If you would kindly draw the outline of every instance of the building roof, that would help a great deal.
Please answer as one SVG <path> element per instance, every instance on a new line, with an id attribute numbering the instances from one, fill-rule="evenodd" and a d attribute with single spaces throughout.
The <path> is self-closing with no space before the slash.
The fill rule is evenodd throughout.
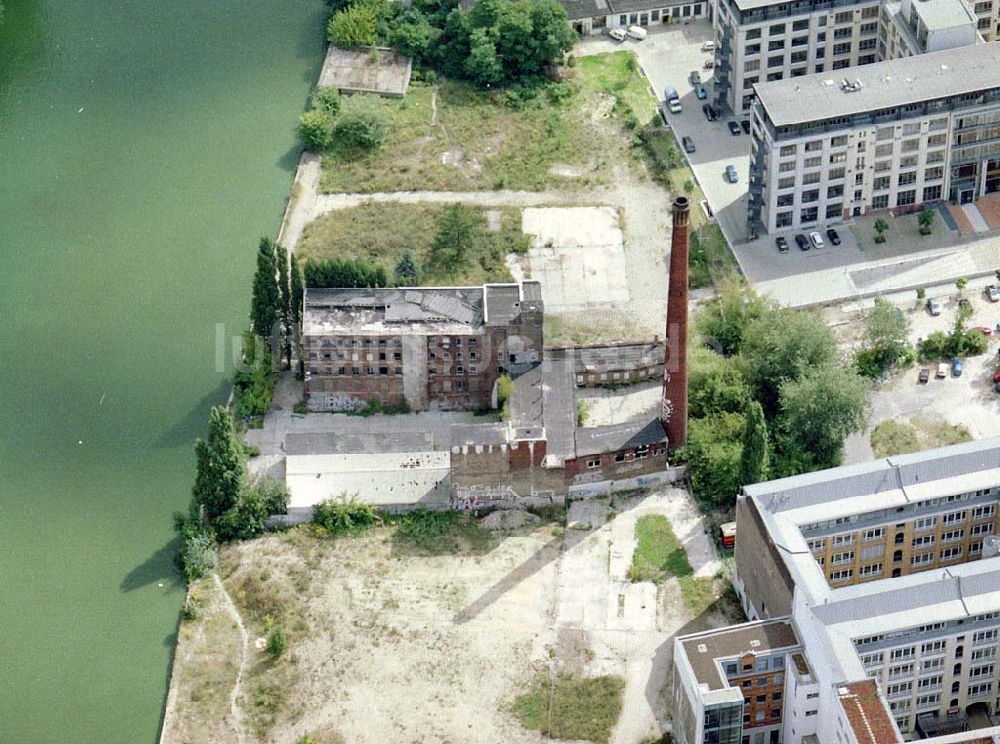
<path id="1" fill-rule="evenodd" d="M 771 82 L 758 83 L 754 86 L 757 96 L 773 124 L 778 127 L 795 125 L 949 97 L 969 94 L 1000 87 L 1000 42 L 961 47 L 905 58 Z M 845 78 L 852 83 L 860 82 L 860 88 L 845 92 L 840 85 Z"/>
<path id="2" fill-rule="evenodd" d="M 658 417 L 647 421 L 633 422 L 595 427 L 577 428 L 575 432 L 576 438 L 576 455 L 580 457 L 597 454 L 615 452 L 644 445 L 649 445 L 666 441 L 666 436 L 662 425 Z"/>
<path id="3" fill-rule="evenodd" d="M 665 345 L 662 341 L 641 343 L 630 343 L 577 347 L 572 350 L 577 374 L 617 370 L 627 370 L 651 367 L 663 364 Z"/>
<path id="4" fill-rule="evenodd" d="M 478 287 L 360 288 L 307 288 L 304 297 L 303 334 L 360 333 L 372 335 L 393 335 L 403 333 L 470 333 L 485 324 L 504 325 L 520 316 L 523 290 L 519 284 L 501 284 Z"/>
<path id="5" fill-rule="evenodd" d="M 346 49 L 330 44 L 328 49 L 318 86 L 336 86 L 340 91 L 353 92 L 366 92 L 394 96 L 403 96 L 407 90 L 411 75 L 412 63 L 411 59 L 387 48 L 377 48 L 377 58 L 373 58 L 370 48 Z"/>
<path id="6" fill-rule="evenodd" d="M 760 503 L 765 510 L 775 513 L 837 505 L 849 499 L 862 500 L 868 504 L 868 510 L 885 508 L 889 499 L 894 504 L 927 499 L 948 492 L 959 492 L 966 488 L 971 489 L 979 483 L 1000 482 L 1000 436 L 922 452 L 885 458 L 866 463 L 839 467 L 746 486 L 743 491 Z M 819 517 L 821 509 L 814 509 Z"/>
<path id="7" fill-rule="evenodd" d="M 613 13 L 609 6 L 608 0 L 560 0 L 561 5 L 565 8 L 569 21 L 587 18 L 592 18 Z"/>
<path id="8" fill-rule="evenodd" d="M 447 506 L 450 499 L 450 454 L 446 452 L 412 452 L 408 453 L 300 455 L 291 455 L 286 458 L 286 484 L 290 492 L 289 509 L 299 509 L 311 507 L 325 500 L 339 497 L 344 494 L 356 495 L 359 501 L 382 506 L 405 505 Z"/>
<path id="9" fill-rule="evenodd" d="M 904 741 L 873 679 L 838 685 L 837 696 L 854 734 L 854 738 L 857 744 L 891 744 Z"/>
<path id="10" fill-rule="evenodd" d="M 718 690 L 728 686 L 718 660 L 737 658 L 749 653 L 756 654 L 798 647 L 800 643 L 791 623 L 786 620 L 773 620 L 764 622 L 746 623 L 682 637 L 678 639 L 699 685 L 705 685 L 710 690 Z"/>
<path id="11" fill-rule="evenodd" d="M 285 441 L 285 455 L 365 454 L 391 452 L 404 452 L 427 451 L 435 449 L 433 436 L 427 432 L 405 431 L 395 432 L 373 432 L 351 433 L 329 432 L 288 432 Z"/>
<path id="12" fill-rule="evenodd" d="M 575 450 L 574 433 L 576 429 L 577 413 L 575 399 L 575 390 L 572 359 L 546 359 L 541 364 L 543 407 L 543 418 L 547 441 L 547 454 L 558 458 L 562 462 L 573 456 Z"/>
<path id="13" fill-rule="evenodd" d="M 455 447 L 479 445 L 493 445 L 506 444 L 508 440 L 508 427 L 501 423 L 484 423 L 482 424 L 457 424 L 451 426 L 451 446 Z"/>
<path id="14" fill-rule="evenodd" d="M 919 17 L 930 32 L 968 25 L 976 26 L 977 19 L 963 0 L 912 0 L 911 5 L 912 9 Z"/>

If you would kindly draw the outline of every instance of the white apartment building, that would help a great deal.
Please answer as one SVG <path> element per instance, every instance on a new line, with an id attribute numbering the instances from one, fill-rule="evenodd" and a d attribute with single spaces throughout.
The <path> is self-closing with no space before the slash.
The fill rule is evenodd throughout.
<path id="1" fill-rule="evenodd" d="M 713 12 L 713 24 L 717 41 L 714 80 L 714 103 L 718 108 L 731 110 L 739 118 L 748 118 L 753 101 L 755 84 L 796 78 L 815 73 L 836 71 L 876 61 L 881 0 L 718 0 Z"/>
<path id="2" fill-rule="evenodd" d="M 886 208 L 901 213 L 917 210 L 924 204 L 945 200 L 963 204 L 1000 190 L 1000 43 L 979 44 L 868 65 L 837 74 L 825 73 L 756 85 L 752 116 L 748 220 L 750 235 L 793 229 L 811 229 Z"/>
<path id="3" fill-rule="evenodd" d="M 976 44 L 980 41 L 976 17 L 964 0 L 902 0 L 902 2 L 887 2 L 882 7 L 878 49 L 879 60 L 883 61 Z"/>
<path id="4" fill-rule="evenodd" d="M 750 622 L 674 640 L 674 737 L 683 744 L 886 744 L 927 737 L 936 742 L 992 742 L 1000 732 L 1000 660 L 1000 543 L 995 538 L 1000 500 L 1000 437 L 746 486 L 738 501 L 734 583 Z"/>

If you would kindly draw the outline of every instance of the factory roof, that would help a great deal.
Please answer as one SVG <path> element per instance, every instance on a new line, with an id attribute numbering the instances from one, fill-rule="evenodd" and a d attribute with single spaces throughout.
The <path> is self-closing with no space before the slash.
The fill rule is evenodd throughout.
<path id="1" fill-rule="evenodd" d="M 395 432 L 369 432 L 351 433 L 329 432 L 289 432 L 285 440 L 285 454 L 290 455 L 305 455 L 387 453 L 426 451 L 435 449 L 432 433 L 427 432 L 407 431 Z"/>
<path id="2" fill-rule="evenodd" d="M 905 58 L 754 85 L 756 94 L 772 123 L 779 127 L 842 117 L 955 96 L 967 95 L 1000 87 L 1000 42 L 961 47 Z M 844 86 L 844 80 L 849 81 L 850 89 Z"/>
<path id="3" fill-rule="evenodd" d="M 640 343 L 628 343 L 594 346 L 577 347 L 572 350 L 577 374 L 602 372 L 616 370 L 629 370 L 663 365 L 665 344 L 659 341 Z"/>
<path id="4" fill-rule="evenodd" d="M 658 417 L 647 421 L 634 422 L 576 429 L 576 453 L 578 457 L 618 451 L 666 441 L 666 436 L 662 425 Z"/>

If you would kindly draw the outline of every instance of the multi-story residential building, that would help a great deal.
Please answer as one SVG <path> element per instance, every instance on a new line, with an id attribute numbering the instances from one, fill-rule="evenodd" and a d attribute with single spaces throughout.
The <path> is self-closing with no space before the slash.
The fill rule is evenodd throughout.
<path id="1" fill-rule="evenodd" d="M 995 533 L 1000 495 L 1000 439 L 991 439 L 744 487 L 738 501 L 734 583 L 751 623 L 676 639 L 674 669 L 675 737 L 683 744 L 722 742 L 746 744 L 857 742 L 887 744 L 924 736 L 940 742 L 979 741 L 985 734 L 1000 735 L 992 717 L 1000 706 L 1000 558 Z M 760 700 L 756 687 L 766 688 L 764 716 L 748 702 Z M 742 675 L 756 674 L 747 686 Z"/>
<path id="2" fill-rule="evenodd" d="M 411 408 L 474 409 L 491 408 L 497 376 L 527 368 L 541 361 L 543 305 L 538 281 L 518 284 L 488 284 L 481 287 L 447 288 L 354 289 L 309 289 L 305 290 L 302 334 L 305 359 L 305 395 L 308 406 L 315 410 L 353 410 L 375 400 L 388 405 L 408 404 Z"/>
<path id="3" fill-rule="evenodd" d="M 936 52 L 859 67 L 844 75 L 821 74 L 757 85 L 753 112 L 748 212 L 749 234 L 795 228 L 811 228 L 888 208 L 900 213 L 919 209 L 922 204 L 948 200 L 962 204 L 1000 190 L 1000 43 L 994 42 Z"/>
<path id="4" fill-rule="evenodd" d="M 878 52 L 880 61 L 895 59 L 975 44 L 981 39 L 977 27 L 977 20 L 970 6 L 963 0 L 902 0 L 902 2 L 887 2 L 882 7 L 880 23 Z"/>
<path id="5" fill-rule="evenodd" d="M 714 102 L 717 107 L 730 110 L 739 118 L 748 118 L 754 98 L 754 86 L 759 83 L 793 79 L 815 73 L 832 72 L 877 61 L 880 0 L 718 0 L 713 12 L 713 22 L 716 39 L 714 86 Z"/>

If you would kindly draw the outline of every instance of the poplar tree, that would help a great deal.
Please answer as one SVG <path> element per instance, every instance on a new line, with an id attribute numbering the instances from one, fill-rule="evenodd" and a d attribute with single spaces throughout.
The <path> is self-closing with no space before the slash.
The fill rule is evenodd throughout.
<path id="1" fill-rule="evenodd" d="M 292 351 L 291 340 L 292 330 L 291 307 L 291 294 L 288 253 L 283 246 L 277 244 L 275 252 L 277 266 L 278 286 L 280 300 L 279 305 L 283 339 L 283 346 L 287 365 L 290 369 Z"/>
<path id="2" fill-rule="evenodd" d="M 196 441 L 196 477 L 192 492 L 193 498 L 192 511 L 197 512 L 199 507 L 204 507 L 204 516 L 210 521 L 219 517 L 237 504 L 244 487 L 245 475 L 244 449 L 236 436 L 231 415 L 225 406 L 214 406 L 210 413 L 207 439 Z"/>
<path id="3" fill-rule="evenodd" d="M 746 421 L 740 465 L 740 485 L 748 485 L 760 482 L 766 479 L 769 467 L 768 437 L 766 424 L 762 407 L 757 401 L 749 401 L 746 412 Z"/>
<path id="4" fill-rule="evenodd" d="M 301 320 L 302 316 L 304 293 L 304 281 L 301 267 L 298 262 L 296 255 L 293 253 L 291 256 L 290 282 L 291 304 L 291 311 L 293 323 L 297 327 Z"/>
<path id="5" fill-rule="evenodd" d="M 275 262 L 275 248 L 272 240 L 266 237 L 261 239 L 258 251 L 256 272 L 253 280 L 252 295 L 251 318 L 255 334 L 264 338 L 270 338 L 275 324 L 279 318 L 280 299 Z"/>

